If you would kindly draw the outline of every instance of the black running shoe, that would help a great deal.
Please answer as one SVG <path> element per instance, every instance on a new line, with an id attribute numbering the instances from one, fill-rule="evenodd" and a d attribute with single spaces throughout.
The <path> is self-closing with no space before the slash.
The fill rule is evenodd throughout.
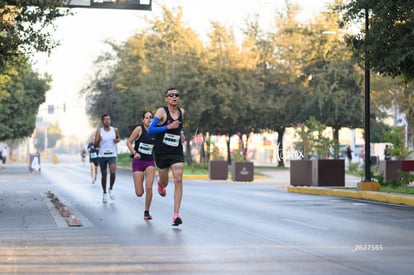
<path id="1" fill-rule="evenodd" d="M 183 223 L 182 220 L 178 214 L 176 214 L 178 213 L 174 214 L 173 219 L 173 224 L 171 225 L 176 226 L 177 226 Z"/>

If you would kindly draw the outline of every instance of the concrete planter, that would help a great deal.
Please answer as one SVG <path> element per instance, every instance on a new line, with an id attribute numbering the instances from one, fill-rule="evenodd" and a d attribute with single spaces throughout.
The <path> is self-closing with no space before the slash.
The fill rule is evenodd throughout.
<path id="1" fill-rule="evenodd" d="M 399 172 L 397 171 L 405 172 L 409 172 L 414 171 L 414 160 L 385 160 L 380 162 L 380 165 L 379 170 L 384 176 L 384 180 L 386 181 L 399 180 Z"/>
<path id="2" fill-rule="evenodd" d="M 233 161 L 231 166 L 232 174 L 232 180 L 235 181 L 243 181 L 250 182 L 254 180 L 254 167 L 253 162 L 237 162 Z"/>
<path id="3" fill-rule="evenodd" d="M 385 160 L 380 162 L 379 172 L 383 174 L 384 176 L 384 181 L 388 182 L 386 181 L 398 180 L 398 171 L 401 170 L 402 170 L 402 160 Z"/>
<path id="4" fill-rule="evenodd" d="M 209 178 L 211 180 L 227 180 L 228 176 L 228 165 L 227 161 L 223 160 L 211 160 L 213 161 L 209 161 L 209 168 L 208 166 Z"/>
<path id="5" fill-rule="evenodd" d="M 345 186 L 345 161 L 340 159 L 322 159 L 318 160 L 312 160 L 312 186 Z"/>
<path id="6" fill-rule="evenodd" d="M 292 160 L 290 166 L 290 184 L 294 186 L 345 186 L 345 164 L 344 160 L 324 159 L 316 159 L 314 160 Z"/>
<path id="7" fill-rule="evenodd" d="M 294 186 L 311 186 L 312 184 L 312 160 L 291 160 L 290 163 L 290 184 Z"/>

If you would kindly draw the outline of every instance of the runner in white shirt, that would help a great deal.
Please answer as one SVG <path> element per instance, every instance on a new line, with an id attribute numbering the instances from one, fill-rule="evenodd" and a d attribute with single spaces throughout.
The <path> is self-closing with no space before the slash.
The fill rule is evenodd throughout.
<path id="1" fill-rule="evenodd" d="M 101 173 L 101 183 L 103 191 L 103 203 L 108 203 L 107 187 L 107 168 L 109 165 L 110 172 L 110 176 L 109 195 L 110 199 L 114 200 L 113 188 L 115 181 L 116 176 L 116 172 L 117 150 L 116 145 L 120 140 L 119 132 L 117 128 L 110 126 L 111 122 L 110 116 L 108 114 L 104 114 L 101 119 L 102 121 L 103 127 L 99 128 L 96 132 L 94 144 L 95 148 L 99 150 L 99 162 Z"/>

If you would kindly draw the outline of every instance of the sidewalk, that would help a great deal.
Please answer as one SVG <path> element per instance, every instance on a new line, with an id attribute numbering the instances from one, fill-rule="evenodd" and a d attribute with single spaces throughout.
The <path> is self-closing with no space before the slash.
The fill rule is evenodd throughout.
<path id="1" fill-rule="evenodd" d="M 82 226 L 70 226 L 51 201 L 47 194 L 49 189 L 53 188 L 53 184 L 47 181 L 40 175 L 33 175 L 28 170 L 27 164 L 9 164 L 4 168 L 0 170 L 0 253 L 2 257 L 0 261 L 0 274 L 122 274 L 140 270 L 140 258 L 135 256 L 136 262 L 127 262 L 134 256 L 129 249 L 125 249 L 81 215 L 77 215 L 82 222 Z M 73 205 L 66 204 L 72 210 L 77 211 Z"/>
<path id="2" fill-rule="evenodd" d="M 68 225 L 58 211 L 59 211 L 48 196 L 47 192 L 52 186 L 45 182 L 42 177 L 30 173 L 27 164 L 9 164 L 0 171 L 0 231 L 7 229 L 27 230 L 38 229 L 42 230 L 56 228 L 66 228 Z"/>

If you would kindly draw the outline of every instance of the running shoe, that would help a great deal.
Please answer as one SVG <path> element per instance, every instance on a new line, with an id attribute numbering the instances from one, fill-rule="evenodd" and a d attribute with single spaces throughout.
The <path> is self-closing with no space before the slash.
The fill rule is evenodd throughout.
<path id="1" fill-rule="evenodd" d="M 108 201 L 108 197 L 107 193 L 104 193 L 103 196 L 103 200 L 102 198 L 103 203 L 107 203 Z"/>
<path id="2" fill-rule="evenodd" d="M 111 200 L 115 200 L 115 196 L 112 190 L 109 190 L 109 196 Z"/>
<path id="3" fill-rule="evenodd" d="M 145 211 L 144 214 L 144 220 L 152 220 L 152 217 L 149 213 L 149 211 Z"/>
<path id="4" fill-rule="evenodd" d="M 96 183 L 95 182 L 95 179 L 92 179 L 92 184 Z"/>
<path id="5" fill-rule="evenodd" d="M 159 182 L 158 183 L 158 192 L 160 196 L 165 197 L 166 195 L 166 188 L 161 186 Z"/>
<path id="6" fill-rule="evenodd" d="M 172 225 L 175 226 L 177 226 L 183 223 L 181 218 L 178 213 L 175 213 L 173 216 L 173 221 Z"/>

